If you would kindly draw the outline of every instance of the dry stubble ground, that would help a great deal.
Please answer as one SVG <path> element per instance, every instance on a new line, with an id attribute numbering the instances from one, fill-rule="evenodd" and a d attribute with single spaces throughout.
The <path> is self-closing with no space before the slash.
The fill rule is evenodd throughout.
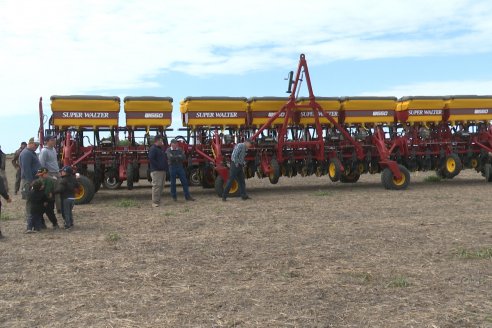
<path id="1" fill-rule="evenodd" d="M 379 175 L 365 176 L 355 185 L 330 183 L 326 177 L 282 179 L 277 186 L 255 179 L 247 182 L 253 200 L 245 202 L 235 198 L 223 204 L 211 190 L 192 189 L 196 202 L 170 201 L 167 187 L 163 206 L 154 210 L 150 206 L 150 191 L 148 187 L 139 187 L 132 191 L 100 191 L 91 204 L 75 208 L 75 228 L 72 232 L 48 230 L 35 235 L 24 235 L 23 203 L 18 195 L 12 204 L 4 204 L 3 211 L 9 219 L 0 223 L 7 238 L 0 243 L 0 327 L 450 327 L 492 327 L 492 260 L 487 251 L 492 252 L 491 189 L 477 173 L 466 171 L 452 181 L 424 183 L 425 174 L 412 174 L 412 186 L 404 192 L 387 191 L 382 188 Z M 13 184 L 13 172 L 9 171 L 11 189 Z M 475 251 L 483 251 L 477 259 Z"/>

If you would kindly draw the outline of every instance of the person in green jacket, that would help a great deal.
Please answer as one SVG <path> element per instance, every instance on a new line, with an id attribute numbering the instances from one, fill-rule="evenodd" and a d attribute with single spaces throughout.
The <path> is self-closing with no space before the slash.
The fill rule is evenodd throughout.
<path id="1" fill-rule="evenodd" d="M 45 193 L 47 200 L 46 206 L 44 208 L 44 215 L 45 213 L 53 226 L 53 229 L 58 229 L 58 225 L 56 216 L 55 211 L 55 180 L 49 175 L 49 171 L 46 167 L 42 167 L 38 170 L 36 175 L 40 178 L 43 183 Z M 46 223 L 43 217 L 41 224 L 42 224 L 42 228 L 46 228 Z"/>

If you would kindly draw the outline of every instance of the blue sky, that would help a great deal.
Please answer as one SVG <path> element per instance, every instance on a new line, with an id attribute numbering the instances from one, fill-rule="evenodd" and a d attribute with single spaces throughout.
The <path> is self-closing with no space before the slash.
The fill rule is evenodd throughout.
<path id="1" fill-rule="evenodd" d="M 220 0 L 212 2 L 193 0 L 170 1 L 158 0 L 124 1 L 108 0 L 76 1 L 54 0 L 48 2 L 17 0 L 0 0 L 0 93 L 2 100 L 0 111 L 0 144 L 5 152 L 13 152 L 21 141 L 36 135 L 38 124 L 37 105 L 40 95 L 45 99 L 44 106 L 49 115 L 49 96 L 54 95 L 85 94 L 127 96 L 149 95 L 174 97 L 175 103 L 174 128 L 181 127 L 178 111 L 179 100 L 187 96 L 285 96 L 286 83 L 283 79 L 289 71 L 295 69 L 300 53 L 305 53 L 308 60 L 315 93 L 319 96 L 469 94 L 492 94 L 492 2 L 479 0 L 411 0 L 295 1 L 291 0 L 241 1 Z"/>

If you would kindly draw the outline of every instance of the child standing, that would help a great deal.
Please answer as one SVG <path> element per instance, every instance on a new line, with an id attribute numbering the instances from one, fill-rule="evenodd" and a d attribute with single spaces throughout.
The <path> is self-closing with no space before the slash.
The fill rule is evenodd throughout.
<path id="1" fill-rule="evenodd" d="M 55 190 L 58 193 L 60 193 L 61 199 L 61 204 L 62 214 L 64 221 L 64 226 L 67 230 L 73 228 L 73 221 L 72 210 L 74 205 L 74 201 L 75 193 L 79 186 L 79 184 L 74 175 L 72 167 L 68 166 L 64 166 L 61 171 L 61 180 Z"/>
<path id="2" fill-rule="evenodd" d="M 43 183 L 44 187 L 44 191 L 47 198 L 47 205 L 45 208 L 44 212 L 52 224 L 54 229 L 58 229 L 58 225 L 56 216 L 55 211 L 55 195 L 54 197 L 55 180 L 49 176 L 48 168 L 42 167 L 37 171 L 37 175 Z M 44 217 L 43 219 L 44 223 Z"/>
<path id="3" fill-rule="evenodd" d="M 44 191 L 44 186 L 42 180 L 35 180 L 32 184 L 30 193 L 28 197 L 31 204 L 31 214 L 32 218 L 31 223 L 28 227 L 27 233 L 37 232 L 42 229 L 42 223 L 44 211 L 45 207 L 47 203 L 47 198 Z"/>
<path id="4" fill-rule="evenodd" d="M 0 196 L 1 194 L 0 201 L 0 218 L 1 216 L 1 209 L 2 205 L 1 198 L 2 197 L 9 203 L 12 201 L 6 189 L 4 182 L 4 180 L 0 178 Z M 4 238 L 4 237 L 1 232 L 1 229 L 0 231 L 0 239 Z"/>

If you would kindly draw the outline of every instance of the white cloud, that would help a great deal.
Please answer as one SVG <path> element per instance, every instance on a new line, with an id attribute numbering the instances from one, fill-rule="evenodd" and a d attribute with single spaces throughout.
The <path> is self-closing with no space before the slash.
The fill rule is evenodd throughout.
<path id="1" fill-rule="evenodd" d="M 463 81 L 450 81 L 446 82 L 438 81 L 433 82 L 433 81 L 409 84 L 399 85 L 393 87 L 385 90 L 370 90 L 361 94 L 363 96 L 395 96 L 399 97 L 406 96 L 435 96 L 458 95 L 492 95 L 492 80 L 482 81 L 465 80 Z"/>
<path id="2" fill-rule="evenodd" d="M 294 66 L 300 52 L 306 52 L 311 63 L 320 63 L 342 59 L 364 59 L 441 54 L 492 52 L 492 22 L 492 2 L 481 0 L 354 0 L 350 1 L 244 0 L 237 1 L 161 0 L 120 1 L 116 0 L 55 1 L 0 0 L 0 87 L 2 98 L 1 116 L 33 111 L 38 95 L 71 94 L 126 88 L 137 88 L 154 85 L 152 79 L 158 72 L 176 71 L 194 75 L 244 73 L 248 71 L 280 67 L 288 69 Z"/>

